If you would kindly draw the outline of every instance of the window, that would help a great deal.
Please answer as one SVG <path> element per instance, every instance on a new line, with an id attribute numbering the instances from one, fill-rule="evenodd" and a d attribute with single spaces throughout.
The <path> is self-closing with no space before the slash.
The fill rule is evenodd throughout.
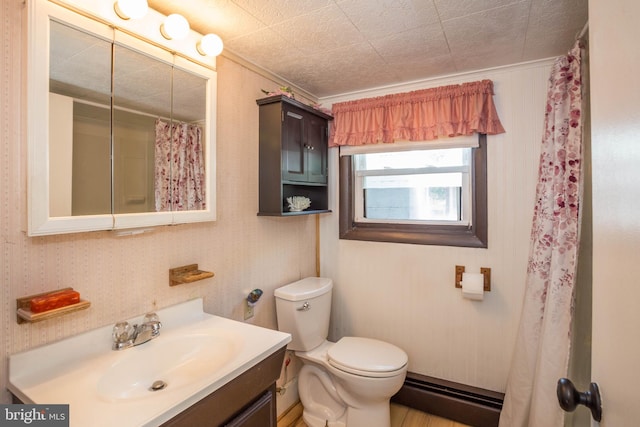
<path id="1" fill-rule="evenodd" d="M 487 247 L 486 158 L 486 135 L 480 135 L 478 143 L 474 145 L 450 143 L 443 144 L 434 143 L 403 145 L 359 146 L 343 153 L 340 162 L 340 238 L 345 239 L 472 247 Z"/>
<path id="2" fill-rule="evenodd" d="M 471 221 L 469 208 L 471 199 L 470 166 L 471 148 L 449 148 L 451 149 L 421 150 L 359 154 L 353 155 L 355 190 L 354 194 L 355 218 L 356 222 L 391 222 L 421 224 L 458 224 L 469 225 Z"/>

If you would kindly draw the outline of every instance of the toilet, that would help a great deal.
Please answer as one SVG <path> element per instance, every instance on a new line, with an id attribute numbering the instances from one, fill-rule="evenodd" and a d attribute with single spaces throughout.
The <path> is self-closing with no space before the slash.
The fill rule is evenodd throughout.
<path id="1" fill-rule="evenodd" d="M 327 278 L 308 277 L 275 290 L 278 330 L 292 334 L 292 340 L 288 346 L 302 360 L 303 365 L 298 378 L 298 389 L 303 408 L 303 420 L 310 427 L 390 427 L 390 399 L 403 385 L 407 370 L 408 357 L 403 350 L 389 343 L 374 339 L 355 337 L 344 337 L 334 343 L 327 341 L 331 306 L 332 280 Z"/>

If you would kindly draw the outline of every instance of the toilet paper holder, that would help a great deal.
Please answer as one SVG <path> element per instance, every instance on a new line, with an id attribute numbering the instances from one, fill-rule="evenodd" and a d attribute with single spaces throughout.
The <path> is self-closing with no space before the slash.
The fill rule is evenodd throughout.
<path id="1" fill-rule="evenodd" d="M 484 277 L 484 291 L 487 292 L 491 291 L 491 268 L 480 267 L 480 272 Z M 463 288 L 461 283 L 463 275 L 465 271 L 465 267 L 456 265 L 455 268 L 455 288 Z"/>

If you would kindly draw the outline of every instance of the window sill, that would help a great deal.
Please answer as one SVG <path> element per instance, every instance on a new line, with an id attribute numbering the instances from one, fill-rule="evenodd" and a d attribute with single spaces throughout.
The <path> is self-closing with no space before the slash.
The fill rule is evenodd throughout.
<path id="1" fill-rule="evenodd" d="M 341 230 L 340 239 L 415 244 L 449 246 L 480 248 L 487 248 L 487 239 L 477 235 L 476 230 L 470 229 L 464 226 L 448 226 L 444 227 L 432 226 L 405 226 L 398 227 L 386 225 L 382 226 L 378 224 L 366 224 L 356 223 L 349 227 L 345 230 Z"/>

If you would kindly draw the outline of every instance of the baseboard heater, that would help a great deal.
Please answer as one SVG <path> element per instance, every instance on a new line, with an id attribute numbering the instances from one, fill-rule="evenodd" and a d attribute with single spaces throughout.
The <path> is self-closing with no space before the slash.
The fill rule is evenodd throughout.
<path id="1" fill-rule="evenodd" d="M 475 427 L 498 427 L 499 418 L 505 394 L 413 373 L 408 373 L 403 387 L 391 400 L 395 403 Z"/>

